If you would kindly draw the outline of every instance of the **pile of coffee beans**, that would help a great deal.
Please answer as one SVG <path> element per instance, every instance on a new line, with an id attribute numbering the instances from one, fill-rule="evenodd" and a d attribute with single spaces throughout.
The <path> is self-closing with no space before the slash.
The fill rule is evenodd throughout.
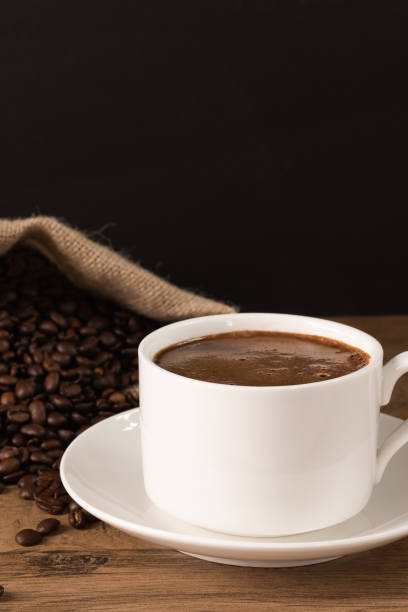
<path id="1" fill-rule="evenodd" d="M 105 300 L 91 296 L 73 285 L 47 260 L 35 251 L 27 248 L 17 248 L 0 259 L 0 494 L 5 486 L 18 484 L 21 498 L 34 501 L 40 509 L 52 515 L 70 512 L 69 524 L 82 528 L 91 518 L 71 500 L 64 489 L 59 476 L 59 464 L 65 448 L 76 436 L 92 425 L 112 415 L 137 405 L 137 399 L 127 390 L 138 381 L 138 366 L 137 351 L 140 340 L 156 326 L 153 322 Z"/>

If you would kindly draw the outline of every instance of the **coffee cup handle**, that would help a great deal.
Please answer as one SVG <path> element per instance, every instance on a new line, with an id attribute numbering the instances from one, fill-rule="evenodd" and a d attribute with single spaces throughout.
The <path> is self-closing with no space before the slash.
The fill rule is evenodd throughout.
<path id="1" fill-rule="evenodd" d="M 378 483 L 381 479 L 387 465 L 396 452 L 405 444 L 408 442 L 408 418 L 389 435 L 377 451 L 376 470 L 375 482 Z M 408 371 L 408 351 L 405 351 L 392 358 L 383 368 L 381 407 L 389 403 L 395 385 L 399 378 Z"/>

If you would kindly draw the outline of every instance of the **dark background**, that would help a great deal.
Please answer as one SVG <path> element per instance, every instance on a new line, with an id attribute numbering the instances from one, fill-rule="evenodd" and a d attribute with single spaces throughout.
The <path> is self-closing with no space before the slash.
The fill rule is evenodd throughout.
<path id="1" fill-rule="evenodd" d="M 284 311 L 311 314 L 398 313 L 407 312 L 408 229 L 407 188 L 408 97 L 406 90 L 408 49 L 406 30 L 408 7 L 405 1 L 220 0 L 91 2 L 3 1 L 1 5 L 0 188 L 1 217 L 51 213 L 87 230 L 101 230 L 115 248 L 124 250 L 146 266 L 177 283 L 237 304 L 244 310 Z"/>

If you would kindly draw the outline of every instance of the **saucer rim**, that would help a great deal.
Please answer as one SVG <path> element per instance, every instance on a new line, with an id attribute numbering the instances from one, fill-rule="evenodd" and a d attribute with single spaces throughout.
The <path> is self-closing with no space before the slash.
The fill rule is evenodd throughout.
<path id="1" fill-rule="evenodd" d="M 133 414 L 139 418 L 140 408 L 136 407 L 110 417 L 90 427 L 73 440 L 65 451 L 61 461 L 60 472 L 62 482 L 69 495 L 83 508 L 101 520 L 136 537 L 140 537 L 149 540 L 164 540 L 175 548 L 190 546 L 202 546 L 208 549 L 217 550 L 221 548 L 233 552 L 246 551 L 247 553 L 266 552 L 282 554 L 288 553 L 293 554 L 296 550 L 300 553 L 320 553 L 329 552 L 328 556 L 338 555 L 369 548 L 365 544 L 372 549 L 394 541 L 408 535 L 408 514 L 404 525 L 382 531 L 374 535 L 369 533 L 332 540 L 293 542 L 265 542 L 266 537 L 233 536 L 228 534 L 231 539 L 225 540 L 222 533 L 206 530 L 218 537 L 208 538 L 202 535 L 196 536 L 143 525 L 137 522 L 120 518 L 96 507 L 86 501 L 71 487 L 67 473 L 67 469 L 71 456 L 80 440 L 82 444 L 87 436 L 94 435 L 95 429 L 107 427 L 109 423 L 115 421 L 118 417 Z M 379 413 L 382 418 L 395 421 L 396 426 L 404 420 L 384 413 Z M 275 541 L 279 539 L 279 535 L 274 537 Z M 192 528 L 200 527 L 192 524 Z M 165 512 L 158 508 L 158 512 Z"/>

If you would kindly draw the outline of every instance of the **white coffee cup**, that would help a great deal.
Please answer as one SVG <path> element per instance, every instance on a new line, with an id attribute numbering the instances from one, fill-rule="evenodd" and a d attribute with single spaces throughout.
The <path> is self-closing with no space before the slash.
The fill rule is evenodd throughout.
<path id="1" fill-rule="evenodd" d="M 408 421 L 404 422 L 377 451 L 378 424 L 380 406 L 388 404 L 396 380 L 408 370 L 408 351 L 396 356 L 383 368 L 383 350 L 378 341 L 360 330 L 332 321 L 295 315 L 252 313 L 239 313 L 195 318 L 164 326 L 149 334 L 139 345 L 139 361 L 142 451 L 144 480 L 147 494 L 158 507 L 180 519 L 208 529 L 243 536 L 276 536 L 316 530 L 344 521 L 359 512 L 365 506 L 391 457 L 408 439 Z M 359 370 L 338 378 L 300 385 L 260 387 L 228 385 L 195 380 L 169 372 L 152 362 L 156 352 L 174 343 L 196 337 L 236 330 L 268 330 L 312 334 L 333 338 L 363 350 L 370 355 L 370 363 Z"/>

